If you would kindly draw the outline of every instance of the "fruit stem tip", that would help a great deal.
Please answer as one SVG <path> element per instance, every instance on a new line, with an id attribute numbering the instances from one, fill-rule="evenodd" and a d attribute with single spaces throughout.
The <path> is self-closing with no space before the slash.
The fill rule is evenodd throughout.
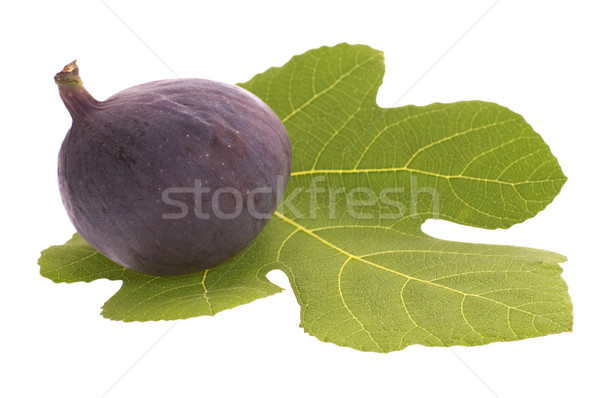
<path id="1" fill-rule="evenodd" d="M 66 84 L 80 84 L 82 83 L 81 79 L 79 75 L 79 69 L 77 64 L 77 60 L 75 60 L 65 66 L 62 71 L 56 74 L 54 78 L 55 82 L 59 85 Z"/>

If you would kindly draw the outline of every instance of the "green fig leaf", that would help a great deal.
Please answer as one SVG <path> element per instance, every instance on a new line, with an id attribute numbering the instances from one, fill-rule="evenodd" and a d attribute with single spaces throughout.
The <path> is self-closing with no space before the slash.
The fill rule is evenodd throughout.
<path id="1" fill-rule="evenodd" d="M 192 274 L 175 277 L 160 277 L 143 274 L 124 268 L 105 257 L 88 244 L 80 235 L 74 234 L 71 240 L 60 246 L 52 246 L 44 251 L 39 261 L 42 275 L 56 282 L 90 282 L 98 279 L 123 280 L 123 286 L 102 306 L 102 315 L 113 320 L 132 321 L 171 320 L 180 319 L 203 315 L 210 315 L 280 292 L 281 288 L 269 282 L 265 276 L 269 269 L 260 259 L 261 250 L 268 250 L 270 242 L 262 242 L 265 237 L 260 236 L 245 251 L 232 260 L 215 268 Z M 256 263 L 263 266 L 256 267 Z"/>
<path id="2" fill-rule="evenodd" d="M 244 252 L 218 267 L 200 273 L 177 277 L 154 277 L 127 270 L 99 254 L 77 234 L 65 244 L 44 250 L 39 261 L 42 275 L 56 282 L 88 282 L 103 278 L 123 281 L 121 289 L 104 305 L 102 315 L 111 319 L 127 321 L 170 320 L 216 313 L 281 291 L 264 276 L 274 268 L 286 272 L 301 309 L 301 328 L 318 339 L 364 351 L 389 352 L 414 344 L 430 346 L 475 345 L 523 339 L 572 330 L 572 306 L 559 265 L 566 257 L 552 252 L 518 247 L 451 242 L 431 237 L 420 230 L 425 220 L 436 218 L 485 229 L 506 228 L 534 216 L 552 201 L 566 181 L 559 164 L 540 136 L 517 114 L 497 104 L 475 101 L 381 109 L 375 102 L 384 74 L 384 54 L 367 46 L 342 44 L 332 47 L 322 47 L 294 57 L 284 66 L 270 69 L 239 85 L 256 94 L 280 116 L 290 135 L 293 151 L 293 172 L 283 201 L 263 232 Z"/>

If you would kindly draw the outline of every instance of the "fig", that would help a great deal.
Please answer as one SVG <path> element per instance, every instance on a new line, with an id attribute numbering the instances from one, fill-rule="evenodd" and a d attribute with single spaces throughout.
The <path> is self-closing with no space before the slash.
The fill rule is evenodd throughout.
<path id="1" fill-rule="evenodd" d="M 103 101 L 96 100 L 83 86 L 75 60 L 55 76 L 60 95 L 72 118 L 72 124 L 61 146 L 58 162 L 58 179 L 61 198 L 70 219 L 78 233 L 99 252 L 124 267 L 143 273 L 163 276 L 180 275 L 212 268 L 235 256 L 252 242 L 265 226 L 275 210 L 289 179 L 291 167 L 291 148 L 286 129 L 276 114 L 260 99 L 240 87 L 205 79 L 175 79 L 155 81 L 127 88 Z"/>

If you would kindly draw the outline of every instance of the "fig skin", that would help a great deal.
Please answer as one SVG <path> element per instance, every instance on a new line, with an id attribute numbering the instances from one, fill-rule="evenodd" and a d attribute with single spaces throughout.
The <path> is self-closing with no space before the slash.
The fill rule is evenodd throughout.
<path id="1" fill-rule="evenodd" d="M 288 182 L 291 169 L 291 149 L 287 132 L 277 115 L 257 97 L 240 87 L 202 79 L 179 79 L 156 81 L 132 87 L 116 94 L 104 101 L 96 101 L 82 85 L 77 65 L 74 61 L 54 77 L 61 96 L 74 121 L 63 142 L 58 158 L 58 177 L 60 193 L 67 212 L 78 233 L 98 251 L 120 265 L 142 273 L 164 276 L 187 274 L 214 267 L 237 254 L 251 243 L 265 226 L 276 207 Z"/>

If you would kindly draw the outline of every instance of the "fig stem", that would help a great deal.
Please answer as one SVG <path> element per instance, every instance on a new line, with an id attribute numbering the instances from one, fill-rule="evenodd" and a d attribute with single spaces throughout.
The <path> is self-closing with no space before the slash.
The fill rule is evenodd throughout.
<path id="1" fill-rule="evenodd" d="M 56 74 L 54 78 L 55 81 L 59 86 L 63 84 L 82 84 L 82 81 L 79 75 L 79 68 L 77 64 L 77 60 L 75 60 L 65 66 L 62 71 Z"/>
<path id="2" fill-rule="evenodd" d="M 92 110 L 98 107 L 100 103 L 86 90 L 79 75 L 79 68 L 75 60 L 65 66 L 62 71 L 56 74 L 54 78 L 55 82 L 58 86 L 60 96 L 69 112 L 74 120 L 83 118 Z"/>

